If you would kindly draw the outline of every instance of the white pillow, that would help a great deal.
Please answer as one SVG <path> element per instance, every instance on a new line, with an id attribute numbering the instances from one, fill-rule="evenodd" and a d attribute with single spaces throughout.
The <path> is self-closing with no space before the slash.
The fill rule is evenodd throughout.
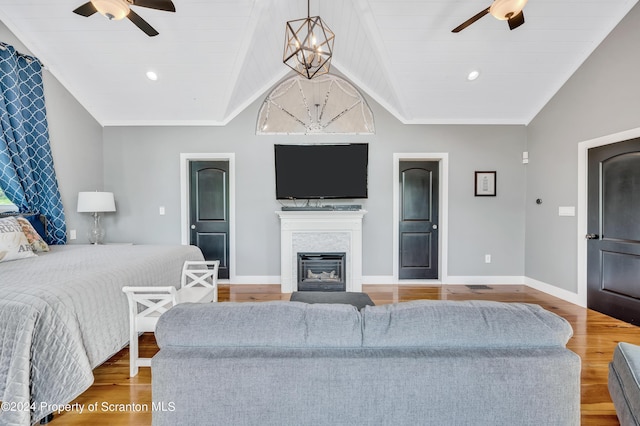
<path id="1" fill-rule="evenodd" d="M 27 258 L 37 256 L 33 253 L 32 248 L 25 235 L 20 224 L 15 217 L 0 218 L 0 262 Z"/>
<path id="2" fill-rule="evenodd" d="M 28 242 L 31 246 L 34 253 L 42 252 L 46 252 L 50 251 L 47 243 L 46 243 L 27 219 L 23 217 L 16 216 L 17 221 L 21 227 L 23 232 L 26 237 Z"/>

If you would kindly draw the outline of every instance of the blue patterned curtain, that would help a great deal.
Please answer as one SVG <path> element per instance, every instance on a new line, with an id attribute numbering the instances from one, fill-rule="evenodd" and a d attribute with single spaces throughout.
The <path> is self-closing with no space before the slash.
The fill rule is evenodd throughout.
<path id="1" fill-rule="evenodd" d="M 11 46 L 0 43 L 0 185 L 9 199 L 19 208 L 20 212 L 36 212 L 45 216 L 48 222 L 46 241 L 51 244 L 64 244 L 66 240 L 65 216 L 57 183 L 49 141 L 42 77 L 42 66 L 38 60 L 19 53 Z"/>

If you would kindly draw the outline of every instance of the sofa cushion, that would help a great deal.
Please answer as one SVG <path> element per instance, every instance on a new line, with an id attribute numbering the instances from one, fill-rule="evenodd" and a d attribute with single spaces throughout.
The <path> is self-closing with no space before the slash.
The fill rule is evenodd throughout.
<path id="1" fill-rule="evenodd" d="M 615 347 L 613 358 L 609 366 L 609 381 L 608 386 L 620 423 L 624 425 L 635 425 L 640 424 L 640 347 L 629 343 L 621 342 Z"/>
<path id="2" fill-rule="evenodd" d="M 363 320 L 363 347 L 467 347 L 471 348 L 486 347 L 510 348 L 515 347 L 532 347 L 565 346 L 573 331 L 570 325 L 565 319 L 538 306 L 531 304 L 482 301 L 446 301 L 423 300 L 390 305 L 368 306 L 362 310 Z"/>
<path id="3" fill-rule="evenodd" d="M 343 304 L 311 304 L 283 301 L 272 302 L 248 302 L 242 303 L 230 302 L 203 304 L 178 304 L 162 315 L 158 322 L 155 333 L 159 347 L 173 346 L 226 347 L 360 347 L 362 342 L 361 319 L 359 312 L 354 306 Z"/>

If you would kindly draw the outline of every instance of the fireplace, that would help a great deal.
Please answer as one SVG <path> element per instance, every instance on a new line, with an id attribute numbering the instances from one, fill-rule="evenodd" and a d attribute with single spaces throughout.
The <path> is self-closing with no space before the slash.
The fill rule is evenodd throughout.
<path id="1" fill-rule="evenodd" d="M 298 267 L 297 271 L 298 283 L 298 291 L 346 291 L 346 252 L 340 252 L 323 253 L 313 252 L 308 252 L 306 253 L 298 253 Z"/>
<path id="2" fill-rule="evenodd" d="M 277 211 L 281 224 L 281 293 L 291 293 L 299 290 L 298 286 L 297 253 L 344 253 L 349 262 L 344 262 L 344 279 L 347 292 L 362 292 L 362 223 L 366 210 L 352 211 L 334 211 Z"/>

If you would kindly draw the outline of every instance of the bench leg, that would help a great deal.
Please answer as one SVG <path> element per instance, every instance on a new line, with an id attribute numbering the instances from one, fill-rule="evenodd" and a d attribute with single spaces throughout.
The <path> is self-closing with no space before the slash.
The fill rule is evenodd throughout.
<path id="1" fill-rule="evenodd" d="M 130 355 L 130 377 L 135 377 L 138 373 L 139 346 L 138 337 L 138 333 L 136 332 L 133 319 L 131 319 L 130 336 L 130 343 L 129 347 Z"/>

